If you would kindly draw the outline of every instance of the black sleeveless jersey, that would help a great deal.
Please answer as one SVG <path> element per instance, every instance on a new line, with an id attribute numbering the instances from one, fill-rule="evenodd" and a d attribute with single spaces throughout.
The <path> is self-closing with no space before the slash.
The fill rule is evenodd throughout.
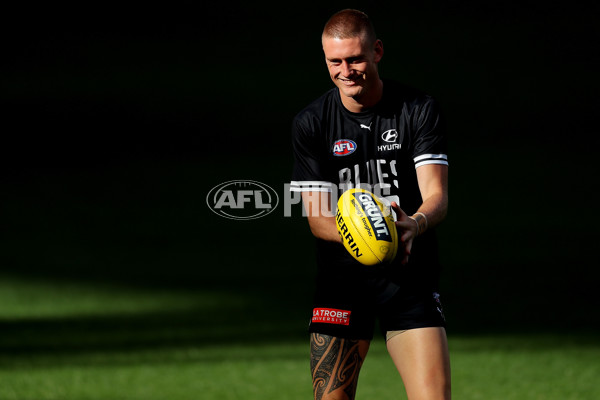
<path id="1" fill-rule="evenodd" d="M 409 216 L 415 213 L 422 202 L 415 170 L 423 165 L 432 163 L 448 165 L 446 136 L 441 114 L 438 105 L 432 97 L 419 91 L 393 81 L 384 80 L 382 100 L 373 108 L 360 113 L 352 113 L 343 106 L 338 89 L 331 89 L 299 113 L 294 119 L 292 129 L 292 141 L 295 160 L 290 191 L 330 191 L 334 200 L 344 191 L 353 187 L 362 187 L 389 201 L 396 201 Z M 317 258 L 319 269 L 333 272 L 353 270 L 358 273 L 385 275 L 400 284 L 404 283 L 429 285 L 436 280 L 439 267 L 437 259 L 437 247 L 433 230 L 429 230 L 413 242 L 412 254 L 406 267 L 399 265 L 401 256 L 391 265 L 375 268 L 362 266 L 347 253 L 343 245 L 317 240 Z"/>

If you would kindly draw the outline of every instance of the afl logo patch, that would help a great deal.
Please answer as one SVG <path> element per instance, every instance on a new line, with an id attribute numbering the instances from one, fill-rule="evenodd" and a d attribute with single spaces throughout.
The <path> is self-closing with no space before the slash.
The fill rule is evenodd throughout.
<path id="1" fill-rule="evenodd" d="M 333 152 L 334 156 L 345 156 L 351 154 L 356 150 L 357 146 L 355 142 L 351 140 L 346 139 L 342 139 L 336 141 L 333 146 Z"/>
<path id="2" fill-rule="evenodd" d="M 398 137 L 398 133 L 396 129 L 391 129 L 382 133 L 381 138 L 386 142 L 391 143 L 395 142 Z"/>

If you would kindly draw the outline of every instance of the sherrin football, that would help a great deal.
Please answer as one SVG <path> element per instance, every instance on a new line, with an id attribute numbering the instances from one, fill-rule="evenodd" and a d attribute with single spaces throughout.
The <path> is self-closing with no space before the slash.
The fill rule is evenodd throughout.
<path id="1" fill-rule="evenodd" d="M 387 206 L 374 194 L 364 189 L 355 188 L 346 191 L 338 198 L 336 217 L 337 228 L 345 247 L 352 256 L 362 264 L 370 266 L 393 261 L 396 256 L 398 245 L 398 236 L 391 208 Z"/>

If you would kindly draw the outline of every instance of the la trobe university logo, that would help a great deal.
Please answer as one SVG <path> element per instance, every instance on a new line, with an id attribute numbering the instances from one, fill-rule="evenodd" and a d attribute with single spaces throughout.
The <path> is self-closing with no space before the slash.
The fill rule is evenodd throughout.
<path id="1" fill-rule="evenodd" d="M 250 220 L 259 218 L 265 216 L 274 211 L 278 204 L 279 200 L 276 191 L 269 186 L 263 183 L 251 180 L 234 180 L 222 183 L 212 188 L 207 195 L 206 200 L 208 207 L 219 216 L 226 218 L 237 220 Z"/>

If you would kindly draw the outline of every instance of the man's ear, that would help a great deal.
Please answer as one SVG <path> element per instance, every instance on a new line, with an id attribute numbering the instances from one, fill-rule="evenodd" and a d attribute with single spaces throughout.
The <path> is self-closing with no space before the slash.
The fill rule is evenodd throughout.
<path id="1" fill-rule="evenodd" d="M 383 56 L 384 53 L 382 41 L 379 39 L 377 39 L 374 45 L 374 49 L 375 55 L 374 60 L 377 64 L 380 61 Z"/>

